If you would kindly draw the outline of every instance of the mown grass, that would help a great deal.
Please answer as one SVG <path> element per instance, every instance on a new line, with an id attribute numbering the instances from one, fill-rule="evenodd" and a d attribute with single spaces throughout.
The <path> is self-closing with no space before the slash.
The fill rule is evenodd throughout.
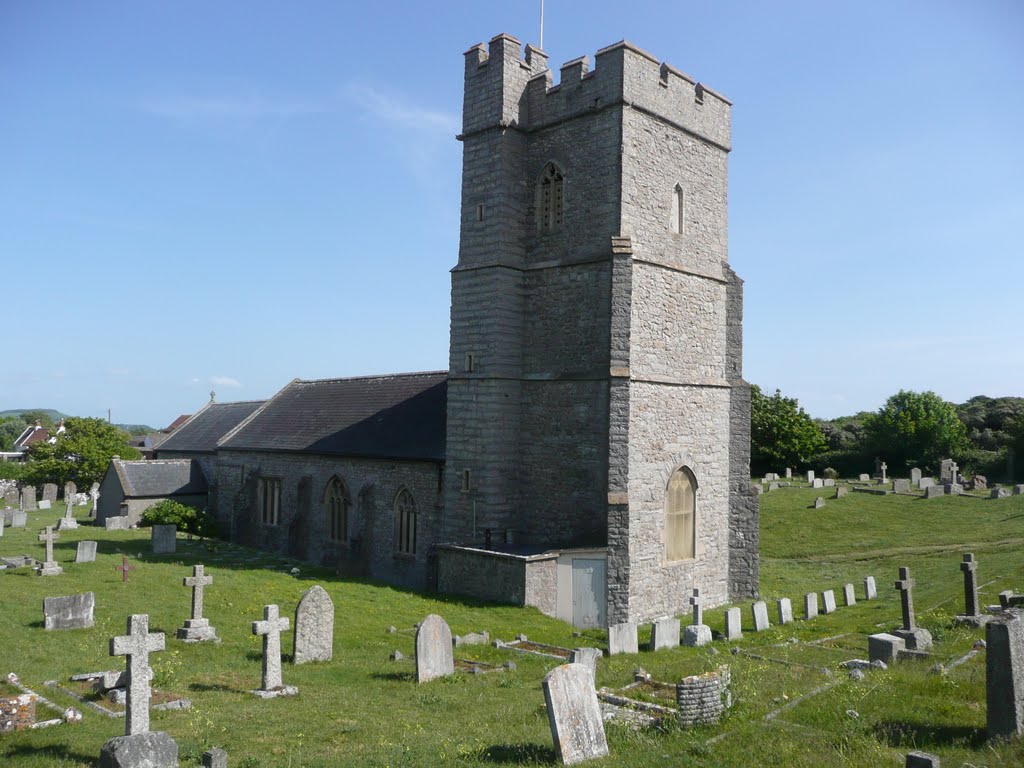
<path id="1" fill-rule="evenodd" d="M 192 699 L 191 710 L 152 713 L 152 727 L 169 732 L 180 744 L 182 766 L 196 765 L 203 750 L 216 745 L 229 751 L 232 766 L 426 766 L 549 765 L 555 763 L 539 681 L 558 661 L 480 646 L 457 649 L 457 655 L 496 664 L 513 659 L 517 670 L 480 675 L 461 674 L 417 687 L 410 663 L 388 661 L 392 649 L 413 655 L 412 634 L 386 632 L 388 626 L 409 629 L 428 612 L 443 614 L 457 634 L 481 629 L 506 640 L 521 632 L 533 640 L 567 647 L 604 644 L 603 632 L 575 634 L 572 627 L 531 610 L 482 604 L 338 578 L 308 565 L 219 542 L 180 540 L 177 555 L 149 556 L 148 531 L 111 532 L 86 526 L 61 533 L 55 554 L 66 570 L 60 577 L 38 578 L 25 569 L 0 574 L 0 644 L 8 671 L 61 706 L 78 704 L 42 682 L 124 665 L 107 654 L 108 638 L 124 632 L 128 613 L 149 613 L 151 630 L 167 632 L 167 651 L 153 655 L 157 687 Z M 1024 764 L 1022 745 L 986 743 L 984 653 L 942 676 L 929 673 L 934 661 L 947 663 L 965 654 L 984 631 L 953 628 L 951 618 L 962 605 L 961 551 L 976 552 L 983 603 L 995 602 L 998 591 L 1024 585 L 1024 497 L 995 500 L 948 498 L 929 501 L 853 494 L 817 510 L 810 508 L 816 495 L 832 496 L 830 489 L 787 488 L 762 496 L 762 591 L 774 620 L 774 597 L 788 596 L 801 617 L 803 592 L 834 588 L 841 604 L 841 585 L 852 581 L 861 596 L 863 575 L 875 575 L 880 598 L 820 618 L 743 636 L 735 656 L 721 640 L 708 647 L 604 658 L 597 684 L 621 688 L 639 665 L 664 682 L 730 664 L 735 705 L 719 726 L 694 729 L 635 730 L 609 725 L 610 757 L 600 764 L 630 766 L 697 764 L 704 766 L 897 766 L 910 748 L 928 749 L 953 765 L 997 766 Z M 265 603 L 275 602 L 289 616 L 302 592 L 315 582 L 327 588 L 337 608 L 333 662 L 284 667 L 285 683 L 300 687 L 299 697 L 263 701 L 247 693 L 260 682 L 260 641 L 249 630 Z M 0 737 L 0 762 L 6 766 L 82 766 L 94 764 L 104 741 L 123 732 L 123 723 L 85 709 L 82 723 Z M 838 662 L 866 655 L 866 635 L 899 623 L 899 603 L 892 585 L 899 564 L 912 567 L 919 620 L 937 639 L 931 661 L 906 663 L 850 681 Z M 200 561 L 216 579 L 206 594 L 206 613 L 224 641 L 219 645 L 185 645 L 172 637 L 189 612 L 189 591 L 180 581 Z M 47 632 L 42 629 L 42 597 L 90 590 L 96 592 L 96 626 L 88 630 Z M 37 531 L 61 513 L 31 512 L 29 529 L 5 529 L 0 554 L 41 554 Z M 76 541 L 92 538 L 100 542 L 97 563 L 74 565 Z M 124 553 L 138 566 L 125 585 L 114 568 Z M 705 613 L 714 630 L 723 627 L 724 607 Z M 286 657 L 291 651 L 290 632 L 282 642 Z M 749 604 L 744 604 L 744 626 L 750 626 Z"/>

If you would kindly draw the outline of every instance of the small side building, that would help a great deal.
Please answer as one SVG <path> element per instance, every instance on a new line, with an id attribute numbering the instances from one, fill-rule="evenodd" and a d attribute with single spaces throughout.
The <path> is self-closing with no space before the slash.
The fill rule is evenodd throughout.
<path id="1" fill-rule="evenodd" d="M 208 484 L 199 462 L 188 459 L 125 461 L 116 456 L 111 461 L 101 483 L 96 519 L 98 525 L 105 525 L 108 517 L 127 516 L 129 526 L 138 524 L 145 510 L 162 500 L 169 499 L 200 508 L 206 508 L 208 504 Z"/>

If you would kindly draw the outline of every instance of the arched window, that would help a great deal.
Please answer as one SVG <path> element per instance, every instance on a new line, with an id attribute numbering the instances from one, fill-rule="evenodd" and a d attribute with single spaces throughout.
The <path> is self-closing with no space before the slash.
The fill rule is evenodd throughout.
<path id="1" fill-rule="evenodd" d="M 538 228 L 542 231 L 551 231 L 561 226 L 563 220 L 564 202 L 564 179 L 562 173 L 554 163 L 549 163 L 544 169 L 540 178 L 537 193 L 536 209 Z"/>
<path id="2" fill-rule="evenodd" d="M 684 188 L 679 184 L 676 184 L 673 191 L 671 205 L 670 229 L 675 233 L 680 234 L 685 234 L 685 209 L 686 205 Z"/>
<path id="3" fill-rule="evenodd" d="M 396 498 L 395 503 L 396 529 L 396 552 L 403 554 L 416 554 L 417 517 L 416 505 L 412 495 L 407 489 L 403 489 Z"/>
<path id="4" fill-rule="evenodd" d="M 347 543 L 349 539 L 349 511 L 351 504 L 348 494 L 343 482 L 335 476 L 329 483 L 326 491 L 324 500 L 327 516 L 327 525 L 329 541 Z"/>
<path id="5" fill-rule="evenodd" d="M 696 481 L 691 471 L 685 467 L 681 467 L 672 474 L 668 484 L 665 500 L 665 559 L 669 562 L 695 558 L 695 543 L 696 539 L 695 518 Z"/>

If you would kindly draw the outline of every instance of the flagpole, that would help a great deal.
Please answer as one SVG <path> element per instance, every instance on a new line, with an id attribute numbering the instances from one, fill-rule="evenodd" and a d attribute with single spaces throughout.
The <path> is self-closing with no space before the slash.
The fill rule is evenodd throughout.
<path id="1" fill-rule="evenodd" d="M 544 45 L 543 41 L 544 35 L 544 0 L 540 0 L 540 31 L 539 44 L 540 50 L 544 51 Z"/>

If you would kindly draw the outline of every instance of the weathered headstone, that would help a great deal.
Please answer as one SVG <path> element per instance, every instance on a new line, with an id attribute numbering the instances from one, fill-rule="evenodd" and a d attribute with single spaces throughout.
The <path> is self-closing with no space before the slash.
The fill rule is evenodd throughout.
<path id="1" fill-rule="evenodd" d="M 866 473 L 861 473 L 858 477 L 858 482 L 866 483 L 871 481 L 870 475 Z"/>
<path id="2" fill-rule="evenodd" d="M 822 598 L 822 613 L 826 615 L 834 613 L 836 609 L 836 605 L 834 593 L 832 589 L 823 591 L 821 594 Z"/>
<path id="3" fill-rule="evenodd" d="M 824 478 L 822 482 L 822 487 L 836 487 L 836 480 L 833 478 Z"/>
<path id="4" fill-rule="evenodd" d="M 903 478 L 897 478 L 893 480 L 894 487 L 893 489 L 895 493 L 910 493 L 910 480 Z"/>
<path id="5" fill-rule="evenodd" d="M 204 564 L 193 565 L 193 575 L 189 577 L 183 577 L 183 586 L 192 588 L 191 603 L 191 618 L 184 622 L 184 626 L 176 631 L 177 638 L 189 643 L 202 642 L 221 642 L 216 634 L 215 628 L 210 625 L 209 620 L 203 617 L 204 607 L 204 588 L 212 584 L 213 577 L 205 573 Z"/>
<path id="6" fill-rule="evenodd" d="M 813 505 L 815 509 L 822 509 L 825 505 L 825 501 L 823 497 L 817 497 Z"/>
<path id="7" fill-rule="evenodd" d="M 38 510 L 48 510 L 52 508 L 52 502 L 47 499 L 41 499 L 38 503 Z"/>
<path id="8" fill-rule="evenodd" d="M 652 622 L 649 649 L 655 651 L 666 648 L 674 648 L 679 646 L 680 642 L 680 619 L 673 617 L 662 617 Z"/>
<path id="9" fill-rule="evenodd" d="M 78 542 L 75 563 L 86 563 L 95 561 L 97 549 L 97 541 L 83 540 Z"/>
<path id="10" fill-rule="evenodd" d="M 27 524 L 27 513 L 21 510 L 17 510 L 12 513 L 11 528 L 24 528 Z"/>
<path id="11" fill-rule="evenodd" d="M 923 477 L 918 481 L 917 486 L 919 490 L 925 490 L 928 488 L 935 486 L 935 480 L 931 477 Z"/>
<path id="12" fill-rule="evenodd" d="M 581 664 L 590 669 L 592 674 L 596 676 L 598 661 L 602 658 L 603 654 L 599 648 L 589 647 L 580 647 L 570 651 L 569 663 L 577 664 Z"/>
<path id="13" fill-rule="evenodd" d="M 779 624 L 784 625 L 793 622 L 791 599 L 787 598 L 779 598 L 777 601 L 777 607 L 779 620 Z"/>
<path id="14" fill-rule="evenodd" d="M 806 473 L 806 481 L 808 484 L 812 484 L 815 478 L 815 472 L 812 470 L 808 470 Z"/>
<path id="15" fill-rule="evenodd" d="M 726 640 L 736 640 L 742 637 L 741 615 L 742 613 L 740 607 L 734 607 L 727 609 L 725 616 L 725 636 Z"/>
<path id="16" fill-rule="evenodd" d="M 843 589 L 844 605 L 848 607 L 856 604 L 855 590 L 853 583 L 845 583 Z"/>
<path id="17" fill-rule="evenodd" d="M 149 653 L 165 650 L 165 637 L 163 633 L 148 633 L 148 615 L 130 615 L 127 622 L 128 635 L 110 639 L 110 656 L 127 656 L 127 684 L 125 736 L 112 739 L 105 743 L 101 751 L 99 765 L 103 768 L 161 768 L 177 765 L 178 746 L 167 733 L 149 731 L 150 680 L 152 673 L 148 660 Z"/>
<path id="18" fill-rule="evenodd" d="M 1012 491 L 1012 495 L 1016 496 L 1019 495 L 1024 495 L 1024 484 L 1015 484 Z"/>
<path id="19" fill-rule="evenodd" d="M 788 479 L 792 479 L 792 468 L 787 467 L 785 470 L 785 478 Z"/>
<path id="20" fill-rule="evenodd" d="M 869 661 L 873 662 L 879 660 L 888 665 L 893 663 L 898 659 L 899 653 L 905 649 L 906 645 L 903 639 L 894 635 L 886 633 L 878 633 L 869 636 Z"/>
<path id="21" fill-rule="evenodd" d="M 985 475 L 975 474 L 971 480 L 968 488 L 973 491 L 980 491 L 987 490 L 987 479 Z"/>
<path id="22" fill-rule="evenodd" d="M 443 618 L 435 614 L 430 614 L 421 622 L 416 632 L 415 645 L 416 677 L 418 683 L 424 683 L 437 678 L 453 674 L 454 670 L 452 635 L 449 627 Z"/>
<path id="23" fill-rule="evenodd" d="M 638 653 L 638 649 L 637 624 L 630 622 L 626 622 L 608 626 L 608 644 L 609 656 L 625 653 Z"/>
<path id="24" fill-rule="evenodd" d="M 58 486 L 53 483 L 47 483 L 43 485 L 42 494 L 42 499 L 47 501 L 52 504 L 57 500 Z"/>
<path id="25" fill-rule="evenodd" d="M 1024 610 L 1011 608 L 992 618 L 986 626 L 986 656 L 987 728 L 989 738 L 1007 738 L 1024 735 Z"/>
<path id="26" fill-rule="evenodd" d="M 922 470 L 916 467 L 911 469 L 910 474 L 910 482 L 917 485 L 922 478 Z"/>
<path id="27" fill-rule="evenodd" d="M 932 645 L 932 639 L 930 633 L 926 630 L 916 626 L 912 595 L 912 589 L 915 582 L 910 576 L 910 571 L 908 567 L 899 567 L 900 578 L 895 583 L 895 587 L 900 593 L 903 624 L 902 628 L 891 633 L 905 640 L 908 649 L 922 651 L 928 650 Z"/>
<path id="28" fill-rule="evenodd" d="M 281 651 L 280 634 L 289 629 L 289 618 L 279 616 L 278 605 L 264 605 L 264 620 L 252 622 L 252 634 L 263 636 L 262 671 L 262 683 L 261 688 L 251 692 L 262 698 L 296 695 L 299 691 L 295 686 L 283 686 L 281 664 Z M 449 653 L 450 651 L 450 635 L 449 637 Z"/>
<path id="29" fill-rule="evenodd" d="M 806 593 L 804 599 L 805 608 L 804 613 L 805 620 L 816 618 L 818 615 L 818 610 L 819 606 L 818 595 L 815 591 L 810 593 Z"/>
<path id="30" fill-rule="evenodd" d="M 44 626 L 45 630 L 53 630 L 83 628 L 93 627 L 94 621 L 95 598 L 93 591 L 80 594 L 62 597 L 48 597 L 43 599 Z"/>
<path id="31" fill-rule="evenodd" d="M 73 515 L 73 506 L 70 500 L 66 502 L 64 515 L 60 520 L 58 524 L 58 530 L 76 529 L 78 528 L 78 524 Z"/>
<path id="32" fill-rule="evenodd" d="M 872 576 L 867 576 L 864 578 L 865 600 L 873 600 L 877 598 L 877 590 L 875 578 Z"/>
<path id="33" fill-rule="evenodd" d="M 122 515 L 113 515 L 106 518 L 104 522 L 104 526 L 106 530 L 129 530 L 129 517 Z"/>
<path id="34" fill-rule="evenodd" d="M 38 535 L 38 540 L 44 542 L 45 546 L 45 561 L 36 570 L 37 574 L 43 576 L 52 576 L 61 574 L 63 570 L 53 558 L 53 541 L 59 538 L 58 534 L 54 533 L 51 526 L 46 526 L 43 532 Z"/>
<path id="35" fill-rule="evenodd" d="M 904 768 L 941 768 L 941 762 L 938 756 L 920 751 L 915 750 L 906 754 L 905 764 Z"/>
<path id="36" fill-rule="evenodd" d="M 925 499 L 930 499 L 939 497 L 945 495 L 944 487 L 940 485 L 932 485 L 925 488 Z"/>
<path id="37" fill-rule="evenodd" d="M 169 525 L 153 525 L 151 537 L 152 547 L 152 553 L 156 555 L 165 554 L 170 554 L 176 552 L 176 525 L 171 524 Z"/>
<path id="38" fill-rule="evenodd" d="M 331 661 L 333 652 L 334 605 L 328 593 L 320 585 L 315 585 L 304 593 L 296 608 L 294 631 L 294 649 L 293 660 L 296 665 L 310 662 Z"/>
<path id="39" fill-rule="evenodd" d="M 757 601 L 751 606 L 754 629 L 755 632 L 760 632 L 768 629 L 770 625 L 769 623 L 766 603 L 763 601 Z"/>
<path id="40" fill-rule="evenodd" d="M 203 752 L 202 759 L 202 768 L 228 768 L 228 755 L 225 750 L 218 748 L 212 748 Z"/>
<path id="41" fill-rule="evenodd" d="M 77 492 L 77 487 L 74 481 L 69 480 L 65 483 L 64 490 L 64 498 L 67 502 L 69 500 L 73 502 L 73 500 Z"/>
<path id="42" fill-rule="evenodd" d="M 812 488 L 820 488 L 824 487 L 824 481 L 820 478 L 816 478 L 811 481 Z"/>
<path id="43" fill-rule="evenodd" d="M 1011 495 L 1008 489 L 997 486 L 992 488 L 990 494 L 990 498 L 994 499 L 1007 498 Z"/>
<path id="44" fill-rule="evenodd" d="M 14 506 L 19 504 L 20 498 L 20 494 L 17 488 L 16 484 L 11 484 L 4 492 L 4 503 L 9 506 Z"/>
<path id="45" fill-rule="evenodd" d="M 964 553 L 959 567 L 964 576 L 964 596 L 965 606 L 964 613 L 954 617 L 954 623 L 978 627 L 987 623 L 991 616 L 981 612 L 978 597 L 978 592 L 976 575 L 977 563 L 972 553 Z"/>
<path id="46" fill-rule="evenodd" d="M 580 664 L 566 664 L 551 670 L 542 680 L 547 712 L 556 755 L 564 765 L 572 765 L 608 755 L 608 750 L 601 711 L 596 694 L 593 676 L 588 668 Z"/>
<path id="47" fill-rule="evenodd" d="M 769 492 L 777 490 L 781 487 L 780 486 L 778 482 L 770 482 L 767 489 Z"/>
<path id="48" fill-rule="evenodd" d="M 25 511 L 32 511 L 37 509 L 37 492 L 35 486 L 23 486 L 21 493 L 21 508 Z"/>

